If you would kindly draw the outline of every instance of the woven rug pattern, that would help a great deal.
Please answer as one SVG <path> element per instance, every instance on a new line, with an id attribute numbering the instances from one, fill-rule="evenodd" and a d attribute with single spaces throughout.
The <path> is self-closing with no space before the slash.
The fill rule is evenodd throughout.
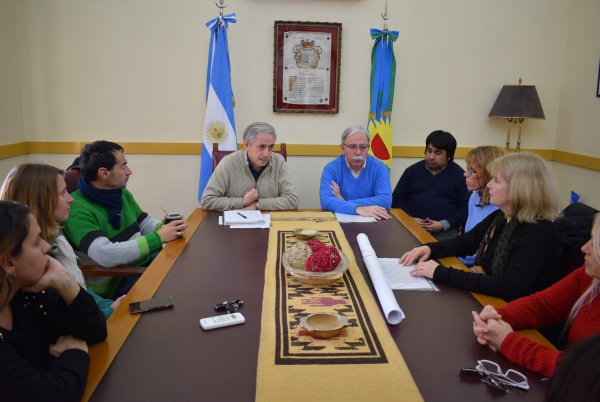
<path id="1" fill-rule="evenodd" d="M 335 401 L 339 400 L 418 401 L 422 398 L 402 357 L 389 333 L 386 323 L 373 296 L 356 264 L 353 252 L 338 221 L 332 220 L 333 214 L 325 212 L 281 212 L 272 214 L 267 261 L 265 269 L 265 283 L 257 375 L 256 401 L 284 400 L 289 401 L 303 401 L 313 399 Z M 293 230 L 299 227 L 317 229 L 322 233 L 319 239 L 344 251 L 349 259 L 350 265 L 343 277 L 334 282 L 323 285 L 308 285 L 288 276 L 281 261 L 282 254 L 298 241 L 293 235 Z M 299 325 L 300 318 L 315 312 L 335 312 L 345 315 L 349 320 L 350 325 L 334 338 L 322 339 L 313 336 Z"/>

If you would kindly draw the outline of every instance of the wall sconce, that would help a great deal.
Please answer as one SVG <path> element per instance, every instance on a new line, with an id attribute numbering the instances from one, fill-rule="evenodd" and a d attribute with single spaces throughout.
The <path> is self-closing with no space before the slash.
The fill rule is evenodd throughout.
<path id="1" fill-rule="evenodd" d="M 520 77 L 518 85 L 504 85 L 501 90 L 489 114 L 488 118 L 504 118 L 508 119 L 508 133 L 506 141 L 506 151 L 510 151 L 510 138 L 511 124 L 514 120 L 515 125 L 519 120 L 519 134 L 517 144 L 516 152 L 520 152 L 522 126 L 524 119 L 545 119 L 545 117 L 535 85 L 521 85 L 522 80 Z"/>

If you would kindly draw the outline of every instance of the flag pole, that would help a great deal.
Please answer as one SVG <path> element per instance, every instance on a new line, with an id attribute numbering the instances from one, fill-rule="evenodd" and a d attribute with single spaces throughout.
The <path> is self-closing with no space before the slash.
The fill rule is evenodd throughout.
<path id="1" fill-rule="evenodd" d="M 219 0 L 219 3 L 215 0 L 215 3 L 219 9 L 219 14 L 222 18 L 224 14 L 223 13 L 224 7 L 225 9 L 228 5 L 228 3 L 224 4 L 224 0 Z M 386 0 L 386 4 L 387 2 L 387 0 Z"/>
<path id="2" fill-rule="evenodd" d="M 203 135 L 198 198 L 201 202 L 202 195 L 212 174 L 212 153 L 216 143 L 219 150 L 234 151 L 238 149 L 234 116 L 235 100 L 233 94 L 231 78 L 231 67 L 229 53 L 228 24 L 238 21 L 235 13 L 224 15 L 224 10 L 228 5 L 224 0 L 214 1 L 219 10 L 217 17 L 207 22 L 206 26 L 211 32 L 208 55 L 206 86 L 206 103 L 205 120 L 203 128 Z"/>
<path id="3" fill-rule="evenodd" d="M 392 123 L 391 119 L 395 85 L 396 63 L 392 44 L 398 38 L 399 32 L 388 30 L 388 21 L 390 17 L 387 0 L 385 0 L 384 11 L 381 15 L 384 22 L 384 30 L 371 29 L 370 33 L 374 43 L 371 55 L 370 98 L 370 104 L 367 127 L 371 137 L 371 146 L 369 150 L 369 154 L 379 159 L 391 169 L 392 159 Z"/>

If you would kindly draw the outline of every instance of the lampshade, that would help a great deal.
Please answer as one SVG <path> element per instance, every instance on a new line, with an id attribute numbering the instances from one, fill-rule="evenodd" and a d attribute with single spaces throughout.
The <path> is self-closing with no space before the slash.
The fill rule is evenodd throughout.
<path id="1" fill-rule="evenodd" d="M 504 85 L 501 90 L 489 114 L 488 118 L 511 118 L 540 119 L 545 119 L 545 117 L 540 101 L 535 85 Z"/>

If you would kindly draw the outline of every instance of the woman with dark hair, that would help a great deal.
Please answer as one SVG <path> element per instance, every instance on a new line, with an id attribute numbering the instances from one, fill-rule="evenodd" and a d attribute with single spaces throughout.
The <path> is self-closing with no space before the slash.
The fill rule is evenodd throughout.
<path id="1" fill-rule="evenodd" d="M 474 318 L 473 329 L 479 343 L 490 346 L 515 363 L 550 377 L 564 352 L 550 349 L 534 342 L 514 331 L 512 329 L 541 328 L 566 321 L 565 330 L 569 344 L 600 333 L 600 298 L 597 297 L 600 292 L 600 214 L 597 214 L 592 232 L 592 238 L 581 248 L 585 255 L 585 265 L 570 274 L 549 288 L 529 296 L 511 302 L 497 310 L 488 305 L 479 314 L 472 312 Z"/>
<path id="2" fill-rule="evenodd" d="M 532 294 L 548 287 L 560 279 L 559 248 L 558 232 L 552 221 L 558 216 L 560 210 L 555 180 L 543 159 L 537 155 L 527 152 L 520 152 L 495 159 L 487 166 L 492 175 L 488 184 L 490 202 L 499 208 L 493 212 L 469 231 L 451 239 L 425 244 L 404 254 L 398 262 L 408 266 L 417 261 L 416 267 L 409 272 L 414 276 L 423 276 L 451 286 L 500 298 L 508 301 Z M 472 273 L 446 267 L 433 260 L 451 256 L 464 257 L 476 253 Z"/>
<path id="3" fill-rule="evenodd" d="M 46 254 L 50 249 L 49 244 L 42 239 L 40 227 L 27 206 L 14 202 L 0 201 L 0 394 L 3 401 L 45 400 L 68 401 L 78 401 L 84 392 L 89 364 L 87 344 L 103 341 L 107 335 L 105 320 L 92 297 L 80 287 L 65 267 Z"/>
<path id="4" fill-rule="evenodd" d="M 69 270 L 79 285 L 86 290 L 93 296 L 107 320 L 124 296 L 116 299 L 116 301 L 98 295 L 87 287 L 76 257 L 74 250 L 60 230 L 60 224 L 68 219 L 70 211 L 70 205 L 74 200 L 67 191 L 63 171 L 53 166 L 41 163 L 26 163 L 14 167 L 7 176 L 0 190 L 0 200 L 9 201 L 16 201 L 28 206 L 41 227 L 41 238 L 51 245 L 50 254 Z"/>
<path id="5" fill-rule="evenodd" d="M 550 381 L 545 400 L 547 402 L 569 402 L 573 401 L 582 402 L 597 402 L 600 398 L 600 334 L 577 342 L 568 347 L 559 362 Z"/>

